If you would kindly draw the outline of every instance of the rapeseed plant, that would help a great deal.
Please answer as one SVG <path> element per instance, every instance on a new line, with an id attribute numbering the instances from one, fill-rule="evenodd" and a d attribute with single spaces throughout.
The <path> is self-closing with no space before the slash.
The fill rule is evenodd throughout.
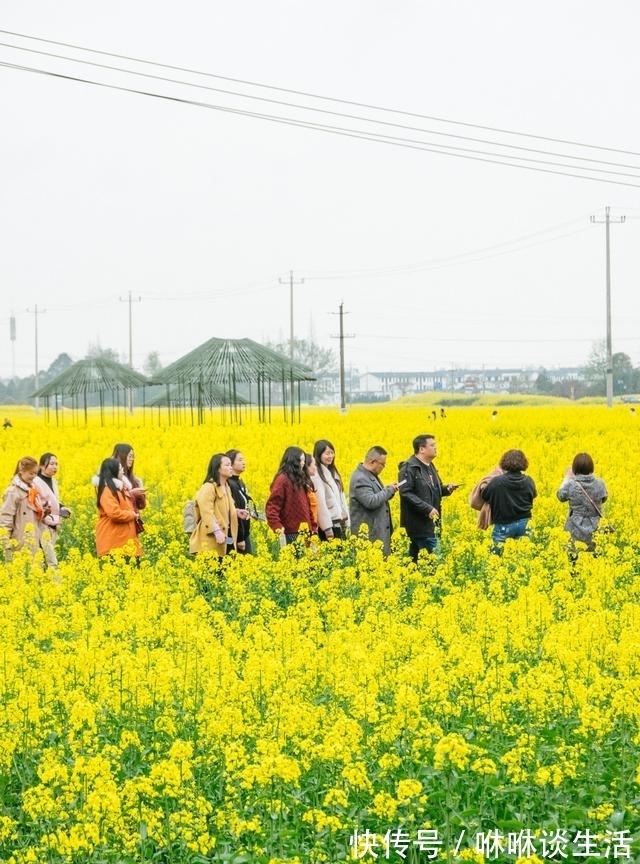
<path id="1" fill-rule="evenodd" d="M 355 410 L 347 416 L 311 410 L 300 425 L 185 428 L 68 429 L 54 446 L 61 464 L 60 483 L 74 517 L 63 526 L 56 579 L 25 549 L 0 567 L 3 643 L 0 682 L 1 859 L 11 863 L 129 864 L 156 858 L 180 864 L 211 862 L 336 862 L 353 857 L 348 838 L 364 831 L 381 844 L 408 834 L 410 848 L 422 829 L 439 832 L 441 854 L 455 860 L 485 860 L 471 838 L 488 829 L 596 831 L 604 838 L 640 830 L 640 611 L 640 532 L 636 523 L 639 489 L 628 468 L 638 432 L 629 414 L 597 408 L 505 409 L 495 424 L 479 409 L 452 410 L 436 430 L 440 446 L 438 469 L 445 480 L 475 482 L 512 445 L 526 450 L 538 488 L 531 538 L 507 543 L 503 557 L 494 556 L 461 490 L 445 502 L 440 556 L 409 561 L 403 531 L 396 532 L 389 558 L 362 536 L 317 547 L 303 543 L 281 550 L 262 522 L 254 524 L 257 555 L 190 559 L 181 530 L 181 506 L 199 486 L 211 452 L 240 446 L 247 457 L 247 483 L 261 505 L 276 467 L 263 456 L 298 441 L 306 449 L 329 428 L 345 475 L 377 441 L 389 449 L 389 468 L 408 455 L 411 437 L 428 428 L 421 408 Z M 137 466 L 149 490 L 143 562 L 136 568 L 121 554 L 98 562 L 94 554 L 95 491 L 89 482 L 102 458 L 122 436 L 134 440 Z M 591 451 L 611 493 L 607 508 L 618 530 L 598 538 L 598 557 L 584 552 L 570 560 L 563 525 L 566 512 L 553 496 L 566 467 L 579 449 Z M 20 453 L 0 452 L 7 483 L 19 455 L 51 449 L 57 430 L 36 420 L 25 424 Z M 453 854 L 462 831 L 469 842 Z"/>

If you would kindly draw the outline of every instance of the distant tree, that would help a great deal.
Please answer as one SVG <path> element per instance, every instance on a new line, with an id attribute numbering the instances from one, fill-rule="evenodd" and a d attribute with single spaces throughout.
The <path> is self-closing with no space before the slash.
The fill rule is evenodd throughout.
<path id="1" fill-rule="evenodd" d="M 535 392 L 543 394 L 549 394 L 553 392 L 554 385 L 552 380 L 544 368 L 541 368 L 537 377 L 535 384 Z"/>
<path id="2" fill-rule="evenodd" d="M 620 395 L 633 392 L 634 388 L 634 370 L 632 362 L 629 356 L 625 353 L 617 353 L 613 355 L 613 386 L 614 394 Z"/>
<path id="3" fill-rule="evenodd" d="M 304 401 L 315 402 L 333 385 L 332 379 L 337 370 L 338 362 L 333 350 L 325 348 L 310 340 L 302 339 L 293 341 L 293 360 L 306 366 L 314 372 L 315 382 L 301 382 L 301 396 Z M 288 342 L 267 343 L 266 347 L 288 357 L 290 356 L 290 347 Z"/>
<path id="4" fill-rule="evenodd" d="M 110 360 L 120 364 L 120 360 L 119 356 L 115 350 L 110 348 L 103 348 L 97 344 L 91 344 L 87 351 L 87 358 L 96 358 Z"/>
<path id="5" fill-rule="evenodd" d="M 162 365 L 160 361 L 158 351 L 153 351 L 148 354 L 143 366 L 143 370 L 148 377 L 152 378 L 160 372 L 162 368 Z"/>
<path id="6" fill-rule="evenodd" d="M 51 364 L 45 374 L 49 381 L 66 370 L 73 364 L 71 357 L 66 353 L 61 353 Z"/>
<path id="7" fill-rule="evenodd" d="M 605 343 L 602 341 L 595 344 L 592 348 L 588 362 L 583 371 L 590 395 L 606 395 L 606 382 L 607 360 Z M 623 352 L 617 352 L 612 355 L 613 394 L 617 395 L 634 392 L 638 385 L 639 370 L 635 369 L 629 356 Z"/>
<path id="8" fill-rule="evenodd" d="M 319 376 L 323 374 L 335 372 L 337 368 L 337 359 L 335 354 L 331 349 L 325 348 L 310 340 L 302 339 L 293 341 L 293 360 L 307 366 Z M 288 342 L 267 343 L 267 347 L 288 357 L 290 356 L 290 347 Z"/>

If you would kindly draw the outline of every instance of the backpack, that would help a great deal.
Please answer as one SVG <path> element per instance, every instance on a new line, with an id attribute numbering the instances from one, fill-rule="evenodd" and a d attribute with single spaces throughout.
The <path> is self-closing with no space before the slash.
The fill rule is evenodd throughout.
<path id="1" fill-rule="evenodd" d="M 188 534 L 192 534 L 196 528 L 199 521 L 199 517 L 197 505 L 195 500 L 188 499 L 185 504 L 182 511 L 183 519 L 183 531 Z"/>

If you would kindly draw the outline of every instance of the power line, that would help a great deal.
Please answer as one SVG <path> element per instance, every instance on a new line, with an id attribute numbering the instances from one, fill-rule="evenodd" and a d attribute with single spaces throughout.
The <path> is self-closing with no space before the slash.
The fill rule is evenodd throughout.
<path id="1" fill-rule="evenodd" d="M 562 153 L 495 141 L 431 129 L 424 129 L 419 127 L 393 122 L 297 103 L 206 85 L 96 62 L 6 43 L 0 41 L 0 46 L 67 62 L 76 63 L 110 71 L 147 78 L 152 80 L 214 92 L 227 96 L 232 96 L 264 102 L 274 105 L 352 120 L 375 124 L 411 132 L 445 137 L 477 144 L 483 144 L 499 148 L 556 157 L 581 162 L 640 170 L 640 166 Z M 527 157 L 521 157 L 505 153 L 506 158 L 531 160 Z M 584 170 L 603 170 L 606 174 L 606 169 L 592 169 L 586 164 Z M 190 72 L 188 74 L 208 74 Z M 87 51 L 91 49 L 81 49 Z"/>
<path id="2" fill-rule="evenodd" d="M 59 41 L 1 29 L 0 34 L 21 38 L 118 59 L 201 76 L 243 85 L 350 106 L 452 125 L 560 144 L 636 156 L 640 156 L 639 152 L 605 146 L 588 144 L 581 142 L 530 133 L 524 133 L 497 127 L 467 122 L 452 120 L 445 118 L 334 97 L 330 97 L 310 92 L 221 75 L 181 66 L 162 63 L 113 52 L 89 48 L 81 45 Z"/>
<path id="3" fill-rule="evenodd" d="M 601 169 L 547 162 L 531 158 L 532 165 L 518 164 L 504 159 L 521 160 L 525 157 L 507 156 L 500 158 L 488 158 L 488 155 L 472 155 L 481 152 L 445 145 L 439 147 L 410 139 L 368 132 L 289 118 L 203 102 L 173 95 L 158 93 L 99 81 L 4 61 L 0 61 L 0 66 L 34 73 L 50 77 L 158 99 L 267 121 L 279 124 L 325 132 L 341 136 L 391 145 L 419 151 L 428 152 L 492 164 L 583 180 L 587 180 L 635 188 L 640 188 L 640 184 L 606 177 L 592 176 L 574 171 L 589 171 L 631 177 L 640 181 L 640 176 L 621 172 L 608 172 Z M 573 168 L 573 171 L 554 170 L 549 167 L 538 167 L 538 165 L 548 165 L 564 168 Z"/>
<path id="4" fill-rule="evenodd" d="M 553 230 L 554 228 L 547 229 L 509 241 L 482 248 L 412 265 L 401 265 L 393 267 L 345 271 L 328 271 L 325 275 L 313 275 L 313 272 L 321 274 L 323 271 L 313 271 L 307 278 L 311 281 L 327 281 L 351 278 L 383 278 L 402 275 L 411 275 L 428 270 L 445 268 L 469 263 L 473 264 L 510 254 L 515 254 L 540 245 L 573 236 L 588 231 L 588 227 L 583 226 L 573 231 L 544 239 L 511 249 L 502 248 Z M 501 249 L 493 254 L 481 254 L 485 252 Z M 569 224 L 574 224 L 579 220 L 572 220 Z"/>

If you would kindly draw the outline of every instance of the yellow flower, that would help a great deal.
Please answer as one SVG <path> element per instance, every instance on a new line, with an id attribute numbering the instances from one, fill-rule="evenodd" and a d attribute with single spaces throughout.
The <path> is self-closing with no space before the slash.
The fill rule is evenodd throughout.
<path id="1" fill-rule="evenodd" d="M 412 799 L 417 798 L 422 794 L 423 788 L 422 784 L 420 781 L 413 779 L 403 779 L 405 780 L 400 780 L 397 786 L 396 795 L 399 802 L 403 803 L 407 803 Z"/>
<path id="2" fill-rule="evenodd" d="M 451 764 L 461 770 L 467 769 L 473 750 L 469 743 L 458 733 L 450 733 L 442 738 L 436 744 L 434 750 L 434 768 L 441 769 Z"/>

